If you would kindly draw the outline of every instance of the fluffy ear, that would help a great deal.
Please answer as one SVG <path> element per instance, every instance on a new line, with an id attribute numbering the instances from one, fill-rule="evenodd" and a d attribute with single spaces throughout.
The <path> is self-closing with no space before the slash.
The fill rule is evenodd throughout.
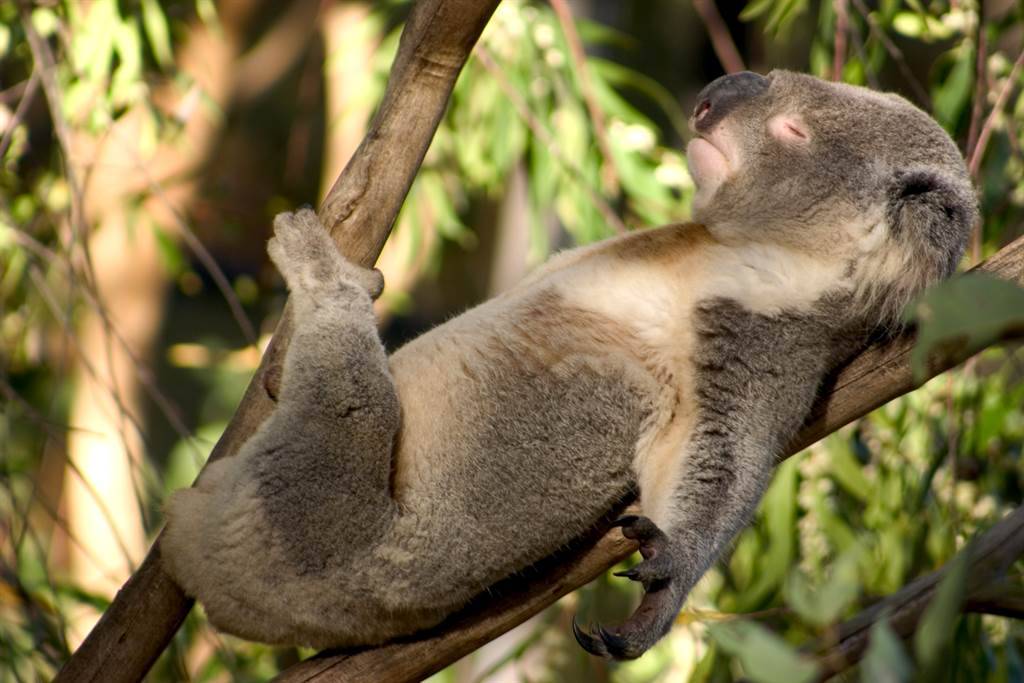
<path id="1" fill-rule="evenodd" d="M 937 278 L 945 277 L 954 271 L 963 253 L 977 213 L 976 198 L 968 180 L 924 169 L 897 170 L 889 187 L 887 212 L 891 236 L 913 248 L 924 249 L 930 252 L 935 271 L 932 275 Z"/>

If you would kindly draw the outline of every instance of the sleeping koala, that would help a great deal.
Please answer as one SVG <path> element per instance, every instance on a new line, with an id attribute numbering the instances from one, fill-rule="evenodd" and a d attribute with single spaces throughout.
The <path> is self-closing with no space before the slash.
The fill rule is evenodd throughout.
<path id="1" fill-rule="evenodd" d="M 177 492 L 167 504 L 168 526 L 161 549 L 168 569 L 186 592 L 201 599 L 214 625 L 249 639 L 320 647 L 374 644 L 435 625 L 490 586 L 551 554 L 585 532 L 623 500 L 638 494 L 643 515 L 618 519 L 623 534 L 638 541 L 644 560 L 624 575 L 642 584 L 645 594 L 635 614 L 619 627 L 575 633 L 588 652 L 620 658 L 636 658 L 668 631 L 687 594 L 753 513 L 776 459 L 805 420 L 824 375 L 860 347 L 875 328 L 897 326 L 903 304 L 926 286 L 950 274 L 958 263 L 977 211 L 963 159 L 938 124 L 902 98 L 779 70 L 767 76 L 745 72 L 717 79 L 699 95 L 687 157 L 695 182 L 694 223 L 640 231 L 558 255 L 510 291 L 432 330 L 388 357 L 377 336 L 370 298 L 381 289 L 380 276 L 343 259 L 311 210 L 277 216 L 268 250 L 291 290 L 296 322 L 276 410 L 235 456 L 210 464 L 195 487 Z"/>

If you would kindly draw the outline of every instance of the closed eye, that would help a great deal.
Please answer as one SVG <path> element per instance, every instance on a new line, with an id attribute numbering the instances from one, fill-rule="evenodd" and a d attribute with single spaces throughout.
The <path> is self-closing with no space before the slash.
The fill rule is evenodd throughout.
<path id="1" fill-rule="evenodd" d="M 802 140 L 806 140 L 807 136 L 802 130 L 791 123 L 787 122 L 786 121 L 785 126 L 786 130 L 793 136 Z"/>
<path id="2" fill-rule="evenodd" d="M 772 117 L 768 122 L 768 129 L 771 136 L 783 142 L 801 144 L 806 144 L 810 139 L 809 131 L 802 119 L 796 116 L 783 114 Z"/>

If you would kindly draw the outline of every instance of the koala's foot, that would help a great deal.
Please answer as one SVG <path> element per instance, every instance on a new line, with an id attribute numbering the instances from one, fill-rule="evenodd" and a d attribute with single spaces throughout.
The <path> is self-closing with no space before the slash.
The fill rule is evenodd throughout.
<path id="1" fill-rule="evenodd" d="M 639 541 L 643 561 L 631 569 L 616 574 L 639 582 L 644 586 L 645 594 L 639 606 L 631 617 L 620 626 L 608 630 L 596 624 L 590 633 L 584 630 L 573 619 L 573 632 L 580 645 L 591 654 L 619 659 L 633 659 L 641 655 L 668 632 L 681 606 L 686 591 L 678 578 L 683 575 L 681 563 L 677 560 L 667 536 L 647 517 L 631 515 L 619 518 L 613 525 L 621 527 L 624 536 Z"/>
<path id="2" fill-rule="evenodd" d="M 293 293 L 309 293 L 332 288 L 337 282 L 354 285 L 368 292 L 372 299 L 380 295 L 384 285 L 382 273 L 375 269 L 366 269 L 352 263 L 342 256 L 312 209 L 305 208 L 292 213 L 281 213 L 274 218 L 274 236 L 268 242 L 268 253 Z"/>

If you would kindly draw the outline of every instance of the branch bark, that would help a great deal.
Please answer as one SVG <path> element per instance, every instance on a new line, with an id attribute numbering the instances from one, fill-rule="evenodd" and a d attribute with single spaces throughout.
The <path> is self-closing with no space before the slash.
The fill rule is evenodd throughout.
<path id="1" fill-rule="evenodd" d="M 851 667 L 863 657 L 869 645 L 871 627 L 881 618 L 886 617 L 895 633 L 906 639 L 914 633 L 925 610 L 930 603 L 938 586 L 948 570 L 948 566 L 919 578 L 899 591 L 858 614 L 838 627 L 837 642 L 831 646 L 813 645 L 808 650 L 818 652 L 819 680 L 824 680 Z M 1018 616 L 1024 603 L 1019 591 L 1011 588 L 1005 600 L 994 594 L 992 582 L 998 582 L 1011 564 L 1024 553 L 1024 507 L 1020 507 L 985 532 L 963 552 L 970 552 L 964 606 L 965 610 Z M 1000 589 L 1006 588 L 1005 584 L 995 584 Z"/>
<path id="2" fill-rule="evenodd" d="M 343 254 L 364 266 L 372 266 L 381 250 L 443 114 L 457 76 L 499 0 L 417 0 L 408 19 L 382 102 L 362 144 L 329 192 L 318 213 Z M 193 604 L 161 568 L 159 538 L 133 577 L 122 588 L 95 628 L 58 674 L 56 681 L 101 681 L 115 683 L 141 680 L 180 626 Z M 287 305 L 282 321 L 233 418 L 211 454 L 211 461 L 233 454 L 271 412 L 280 376 L 280 364 L 293 329 Z"/>

